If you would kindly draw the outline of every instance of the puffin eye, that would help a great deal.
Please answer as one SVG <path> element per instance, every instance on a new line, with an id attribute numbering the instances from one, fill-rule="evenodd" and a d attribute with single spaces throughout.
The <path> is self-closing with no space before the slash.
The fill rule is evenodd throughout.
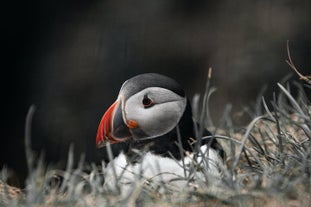
<path id="1" fill-rule="evenodd" d="M 142 103 L 144 107 L 144 108 L 148 108 L 154 105 L 154 102 L 146 95 L 145 95 L 142 101 Z"/>

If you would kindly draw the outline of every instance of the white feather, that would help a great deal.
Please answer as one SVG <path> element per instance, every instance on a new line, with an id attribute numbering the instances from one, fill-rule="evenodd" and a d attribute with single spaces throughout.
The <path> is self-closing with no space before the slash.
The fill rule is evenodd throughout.
<path id="1" fill-rule="evenodd" d="M 219 183 L 221 176 L 220 172 L 223 167 L 221 159 L 216 151 L 206 146 L 201 146 L 199 155 L 195 161 L 193 155 L 194 154 L 187 154 L 182 161 L 177 161 L 171 158 L 163 157 L 153 154 L 149 152 L 144 155 L 140 163 L 133 164 L 129 164 L 126 159 L 126 157 L 122 152 L 120 155 L 107 165 L 105 172 L 105 183 L 106 187 L 112 190 L 115 190 L 118 183 L 121 190 L 121 194 L 125 196 L 129 195 L 137 183 L 142 183 L 150 185 L 150 186 L 163 192 L 164 189 L 177 192 L 187 189 L 191 184 L 193 185 L 198 179 L 201 182 L 207 183 L 206 177 L 208 180 L 208 184 Z M 195 166 L 200 169 L 191 173 L 190 170 Z M 165 184 L 165 188 L 163 188 L 163 183 Z M 201 156 L 205 157 L 203 160 Z M 192 183 L 189 183 L 190 179 Z"/>

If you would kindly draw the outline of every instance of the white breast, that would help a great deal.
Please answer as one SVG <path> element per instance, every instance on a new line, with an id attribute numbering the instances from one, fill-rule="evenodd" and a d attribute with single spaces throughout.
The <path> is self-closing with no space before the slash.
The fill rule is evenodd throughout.
<path id="1" fill-rule="evenodd" d="M 221 175 L 220 171 L 223 169 L 222 160 L 216 151 L 210 148 L 208 150 L 206 146 L 202 146 L 198 157 L 194 161 L 193 154 L 187 154 L 183 160 L 185 161 L 177 161 L 171 158 L 162 157 L 153 154 L 149 152 L 145 154 L 140 163 L 134 164 L 129 164 L 126 159 L 126 157 L 122 152 L 120 155 L 107 165 L 104 173 L 105 177 L 105 186 L 111 190 L 115 190 L 118 185 L 123 196 L 127 195 L 138 185 L 146 184 L 155 189 L 159 189 L 161 192 L 164 189 L 172 191 L 180 191 L 185 189 L 189 185 L 198 185 L 198 183 L 212 184 L 219 182 Z M 165 187 L 162 187 L 164 183 Z"/>

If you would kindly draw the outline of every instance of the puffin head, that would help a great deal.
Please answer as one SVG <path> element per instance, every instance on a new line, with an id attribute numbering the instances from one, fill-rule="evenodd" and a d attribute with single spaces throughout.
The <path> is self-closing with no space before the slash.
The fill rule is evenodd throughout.
<path id="1" fill-rule="evenodd" d="M 181 86 L 174 80 L 163 75 L 152 73 L 138 75 L 124 82 L 121 88 L 117 99 L 108 109 L 104 114 L 99 125 L 97 133 L 96 142 L 97 148 L 105 147 L 108 142 L 111 144 L 122 142 L 130 139 L 137 140 L 142 140 L 151 139 L 162 136 L 175 128 L 182 117 L 187 105 L 187 98 L 185 97 L 185 93 Z"/>

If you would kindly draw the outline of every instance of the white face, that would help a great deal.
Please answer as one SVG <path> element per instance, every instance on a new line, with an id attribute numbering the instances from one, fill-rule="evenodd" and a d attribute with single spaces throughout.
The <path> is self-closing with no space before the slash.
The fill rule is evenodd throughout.
<path id="1" fill-rule="evenodd" d="M 183 114 L 186 107 L 186 98 L 182 97 L 175 93 L 167 89 L 162 88 L 158 87 L 149 87 L 133 95 L 125 101 L 123 101 L 122 111 L 123 115 L 124 122 L 128 123 L 129 120 L 134 121 L 138 124 L 137 128 L 142 131 L 143 131 L 145 135 L 132 133 L 133 139 L 145 139 L 163 135 L 167 133 L 173 129 L 177 125 Z M 122 92 L 119 98 L 123 99 L 122 98 Z"/>

